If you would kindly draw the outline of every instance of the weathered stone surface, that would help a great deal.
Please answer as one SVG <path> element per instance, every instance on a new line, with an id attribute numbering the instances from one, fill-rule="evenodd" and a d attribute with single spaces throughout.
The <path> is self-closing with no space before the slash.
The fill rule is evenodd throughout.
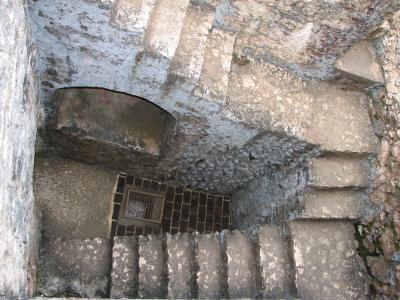
<path id="1" fill-rule="evenodd" d="M 164 253 L 162 236 L 150 235 L 146 237 L 144 236 L 139 236 L 139 248 L 138 252 L 139 260 L 139 275 L 138 296 L 143 299 L 156 298 L 164 298 L 167 293 L 167 280 L 165 266 L 166 268 Z"/>
<path id="2" fill-rule="evenodd" d="M 321 188 L 324 187 L 367 187 L 369 180 L 369 174 L 367 162 L 357 158 L 323 157 L 325 158 L 317 158 L 311 161 L 310 168 L 310 185 Z"/>
<path id="3" fill-rule="evenodd" d="M 103 297 L 107 295 L 108 279 L 111 264 L 110 260 L 111 256 L 110 240 L 106 239 L 97 238 L 92 240 L 62 239 L 43 239 L 40 254 L 40 293 L 46 296 L 78 295 L 82 297 Z"/>
<path id="4" fill-rule="evenodd" d="M 282 234 L 280 229 L 276 226 L 270 225 L 265 225 L 260 227 L 258 232 L 259 246 L 259 255 L 260 259 L 259 261 L 262 280 L 261 294 L 263 299 L 275 299 L 279 298 L 290 297 L 291 289 L 290 283 L 291 277 L 290 271 L 292 272 L 289 258 L 290 252 L 290 248 L 286 237 Z"/>
<path id="5" fill-rule="evenodd" d="M 217 101 L 221 101 L 225 99 L 226 94 L 229 81 L 229 75 L 231 68 L 231 66 L 235 36 L 232 32 L 226 31 L 219 28 L 213 28 L 209 34 L 205 51 L 202 69 L 201 73 L 200 86 L 195 92 L 197 94 L 209 99 L 214 99 Z"/>
<path id="6" fill-rule="evenodd" d="M 180 40 L 176 51 L 172 61 L 171 72 L 176 75 L 186 77 L 192 80 L 198 80 L 202 71 L 203 60 L 204 58 L 204 53 L 209 32 L 211 28 L 215 11 L 211 6 L 190 4 L 188 9 L 180 36 Z"/>
<path id="7" fill-rule="evenodd" d="M 31 32 L 27 22 L 27 13 L 26 1 L 18 0 L 1 0 L 0 5 L 0 125 L 0 299 L 26 298 L 35 293 L 38 249 L 39 227 L 40 216 L 35 204 L 32 188 L 33 157 L 36 132 L 38 107 L 38 83 L 33 69 L 36 61 L 36 50 L 31 43 Z"/>
<path id="8" fill-rule="evenodd" d="M 35 195 L 42 213 L 42 227 L 45 237 L 82 238 L 109 237 L 110 231 L 113 192 L 117 181 L 117 174 L 97 167 L 91 166 L 67 159 L 57 158 L 37 158 L 35 163 L 34 186 Z"/>
<path id="9" fill-rule="evenodd" d="M 190 234 L 181 234 L 179 233 L 173 236 L 167 234 L 167 252 L 168 256 L 167 260 L 168 276 L 168 299 L 183 298 L 196 298 L 194 285 L 195 287 L 194 253 L 194 249 L 192 237 Z"/>
<path id="10" fill-rule="evenodd" d="M 307 183 L 307 171 L 305 165 L 305 161 L 304 164 L 290 168 L 286 168 L 274 171 L 260 178 L 254 179 L 244 188 L 233 193 L 231 197 L 231 211 L 233 228 L 244 230 L 261 224 L 270 223 L 279 223 L 283 222 L 289 217 L 288 213 L 299 208 L 296 195 L 303 190 Z"/>
<path id="11" fill-rule="evenodd" d="M 156 0 L 117 0 L 114 5 L 112 11 L 110 20 L 110 24 L 115 26 L 119 28 L 135 32 L 144 32 L 147 27 L 150 16 Z"/>
<path id="12" fill-rule="evenodd" d="M 363 81 L 367 81 L 369 84 L 373 84 L 377 83 L 382 84 L 384 83 L 382 68 L 379 62 L 374 45 L 371 41 L 366 40 L 360 42 L 353 46 L 341 57 L 336 61 L 335 66 L 338 70 L 342 72 L 346 75 L 354 77 L 357 80 Z"/>
<path id="13" fill-rule="evenodd" d="M 220 238 L 218 233 L 214 234 L 197 235 L 197 253 L 196 257 L 198 266 L 197 275 L 198 297 L 201 299 L 219 299 L 224 298 L 224 288 L 226 284 L 226 278 L 222 277 L 227 275 L 223 271 L 224 267 L 222 258 L 221 249 Z"/>
<path id="14" fill-rule="evenodd" d="M 112 253 L 112 259 L 111 282 L 110 284 L 111 288 L 110 294 L 112 298 L 133 298 L 137 297 L 138 291 L 138 246 L 136 237 L 115 237 Z"/>
<path id="15" fill-rule="evenodd" d="M 228 287 L 229 297 L 234 298 L 239 298 L 254 297 L 258 294 L 256 283 L 256 268 L 255 247 L 253 243 L 245 233 L 236 230 L 227 234 L 226 239 L 226 247 L 228 275 Z"/>
<path id="16" fill-rule="evenodd" d="M 124 148 L 133 154 L 137 152 L 157 156 L 162 154 L 163 148 L 167 147 L 174 133 L 176 121 L 169 113 L 152 104 L 146 100 L 124 94 L 101 89 L 86 88 L 58 89 L 53 96 L 56 107 L 55 116 L 50 125 L 51 129 L 59 132 L 63 135 L 73 136 L 82 140 L 94 140 L 99 146 L 103 143 L 112 144 L 117 147 Z M 69 146 L 63 144 L 64 148 Z M 101 148 L 96 151 L 101 152 Z"/>
<path id="17" fill-rule="evenodd" d="M 340 221 L 293 221 L 290 223 L 291 231 L 291 236 L 293 240 L 294 257 L 296 272 L 296 285 L 299 297 L 307 299 L 366 299 L 364 287 L 365 274 L 360 264 L 362 263 L 355 250 L 356 245 L 354 234 L 354 226 L 350 222 Z"/>
<path id="18" fill-rule="evenodd" d="M 326 76 L 331 72 L 330 65 L 338 57 L 347 50 L 349 45 L 362 38 L 380 24 L 387 15 L 399 8 L 398 1 L 391 1 L 377 2 L 370 0 L 351 2 L 345 0 L 329 1 L 304 1 L 300 2 L 292 0 L 286 1 L 272 0 L 268 1 L 256 0 L 252 1 L 244 0 L 229 1 L 228 7 L 224 9 L 225 14 L 218 20 L 221 26 L 233 28 L 238 31 L 238 40 L 235 47 L 238 55 L 249 52 L 255 56 L 264 56 L 275 61 L 284 62 L 301 72 L 306 72 L 315 76 Z"/>
<path id="19" fill-rule="evenodd" d="M 239 120 L 253 126 L 261 127 L 266 130 L 283 131 L 314 144 L 321 145 L 322 149 L 330 151 L 367 152 L 375 152 L 376 140 L 368 113 L 368 101 L 365 94 L 354 90 L 345 90 L 338 86 L 330 83 L 308 81 L 299 76 L 280 67 L 264 61 L 259 62 L 237 60 L 232 66 L 231 77 L 228 90 L 229 103 L 227 115 L 234 120 Z"/>
<path id="20" fill-rule="evenodd" d="M 305 193 L 302 200 L 304 207 L 304 211 L 301 212 L 300 217 L 303 218 L 325 218 L 329 219 L 333 218 L 344 219 L 355 219 L 360 218 L 363 214 L 363 205 L 365 205 L 366 195 L 362 192 L 351 190 L 331 190 L 327 191 L 321 190 L 312 190 Z"/>
<path id="21" fill-rule="evenodd" d="M 189 0 L 166 0 L 164 1 L 157 1 L 153 9 L 150 22 L 146 32 L 142 47 L 145 51 L 149 51 L 164 57 L 171 59 L 174 55 L 179 42 L 181 30 L 183 26 L 186 13 L 189 4 Z"/>

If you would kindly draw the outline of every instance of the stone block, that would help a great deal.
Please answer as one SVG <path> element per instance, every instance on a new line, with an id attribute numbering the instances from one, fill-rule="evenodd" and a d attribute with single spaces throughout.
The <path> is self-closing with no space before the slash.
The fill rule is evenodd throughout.
<path id="1" fill-rule="evenodd" d="M 191 79 L 195 81 L 199 79 L 201 73 L 207 39 L 211 28 L 215 12 L 211 6 L 190 4 L 188 9 L 181 33 L 180 40 L 171 65 L 171 72 L 176 75 Z"/>
<path id="2" fill-rule="evenodd" d="M 290 275 L 291 269 L 290 271 L 291 266 L 289 258 L 289 244 L 286 237 L 281 232 L 277 226 L 269 225 L 265 225 L 259 228 L 258 236 L 259 240 L 259 254 L 260 258 L 259 262 L 260 266 L 262 284 L 261 293 L 263 299 L 276 299 L 290 296 L 290 282 L 291 278 Z"/>
<path id="3" fill-rule="evenodd" d="M 46 296 L 63 296 L 73 294 L 82 297 L 103 297 L 107 296 L 109 280 L 111 249 L 109 239 L 96 238 L 91 240 L 65 239 L 43 239 L 40 251 L 40 263 L 39 268 L 40 280 L 39 287 L 40 293 Z"/>
<path id="4" fill-rule="evenodd" d="M 379 61 L 373 41 L 365 40 L 355 44 L 341 57 L 336 61 L 335 66 L 336 69 L 344 74 L 364 83 L 369 83 L 370 85 L 378 83 L 383 85 L 385 81 L 384 78 L 382 68 Z"/>
<path id="5" fill-rule="evenodd" d="M 136 298 L 138 287 L 138 246 L 136 237 L 115 237 L 112 253 L 111 287 L 111 291 L 110 294 L 112 298 L 124 298 L 128 297 Z"/>
<path id="6" fill-rule="evenodd" d="M 226 234 L 226 249 L 228 274 L 228 287 L 229 297 L 234 298 L 245 298 L 249 297 L 252 298 L 257 295 L 256 276 L 256 253 L 255 246 L 247 235 L 237 230 Z"/>
<path id="7" fill-rule="evenodd" d="M 168 299 L 185 298 L 195 298 L 194 265 L 194 247 L 192 237 L 190 234 L 181 234 L 179 233 L 173 236 L 167 234 L 167 252 L 168 256 L 167 260 L 168 278 Z"/>
<path id="8" fill-rule="evenodd" d="M 165 265 L 166 267 L 165 261 L 162 236 L 150 235 L 148 236 L 139 236 L 139 248 L 138 252 L 139 258 L 139 281 L 138 294 L 140 298 L 148 299 L 149 298 L 165 298 L 166 294 L 166 284 Z"/>
<path id="9" fill-rule="evenodd" d="M 156 0 L 118 0 L 114 3 L 113 7 L 110 20 L 110 24 L 119 28 L 130 31 L 136 32 L 143 33 L 147 27 L 151 12 Z"/>
<path id="10" fill-rule="evenodd" d="M 231 64 L 235 40 L 235 36 L 233 33 L 217 28 L 213 28 L 208 36 L 207 45 L 205 50 L 200 82 L 200 87 L 194 92 L 208 99 L 214 99 L 218 101 L 222 101 L 225 98 L 229 81 L 229 76 L 231 68 Z"/>
<path id="11" fill-rule="evenodd" d="M 362 267 L 362 261 L 357 254 L 354 227 L 351 222 L 343 221 L 304 221 L 290 221 L 291 235 L 293 242 L 294 256 L 296 276 L 296 285 L 299 297 L 303 299 L 341 299 L 345 300 L 354 299 L 366 299 L 365 290 L 366 279 L 364 271 Z"/>
<path id="12" fill-rule="evenodd" d="M 214 234 L 203 234 L 197 236 L 197 262 L 198 266 L 197 275 L 198 297 L 202 299 L 219 299 L 224 298 L 224 288 L 226 285 L 226 275 L 223 271 L 224 267 L 221 252 L 221 247 L 219 233 Z"/>
<path id="13" fill-rule="evenodd" d="M 320 188 L 345 187 L 366 187 L 369 181 L 368 162 L 358 158 L 325 157 L 317 158 L 311 161 L 310 166 L 310 174 L 309 185 Z"/>
<path id="14" fill-rule="evenodd" d="M 164 0 L 162 1 L 157 1 L 154 7 L 148 27 L 146 31 L 142 47 L 145 51 L 149 51 L 172 60 L 179 42 L 181 32 L 186 14 L 189 4 L 189 0 Z"/>
<path id="15" fill-rule="evenodd" d="M 98 167 L 88 165 L 68 159 L 60 158 L 37 157 L 35 160 L 34 183 L 34 189 L 35 197 L 42 212 L 42 222 L 41 224 L 44 235 L 48 237 L 78 238 L 82 239 L 100 237 L 109 237 L 111 220 L 112 200 L 114 190 L 117 180 L 117 174 Z"/>
<path id="16" fill-rule="evenodd" d="M 304 211 L 301 213 L 300 218 L 306 218 L 347 219 L 356 219 L 362 216 L 363 210 L 363 203 L 366 196 L 363 192 L 352 190 L 331 190 L 327 191 L 323 190 L 312 190 L 305 193 L 302 200 L 304 207 Z"/>

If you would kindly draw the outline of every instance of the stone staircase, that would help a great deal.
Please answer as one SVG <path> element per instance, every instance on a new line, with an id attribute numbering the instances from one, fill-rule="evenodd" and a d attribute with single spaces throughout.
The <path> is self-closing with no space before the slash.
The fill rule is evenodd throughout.
<path id="1" fill-rule="evenodd" d="M 362 299 L 366 297 L 365 274 L 355 250 L 356 245 L 352 220 L 356 219 L 362 214 L 364 194 L 369 178 L 366 157 L 343 157 L 335 155 L 315 159 L 310 164 L 309 184 L 300 201 L 303 208 L 294 219 L 287 222 L 282 226 L 266 225 L 243 232 L 237 230 L 211 234 L 188 233 L 173 235 L 153 235 L 145 237 L 118 237 L 114 238 L 111 283 L 111 297 L 154 298 L 253 298 L 273 299 L 297 297 L 305 299 Z"/>
<path id="2" fill-rule="evenodd" d="M 299 210 L 288 220 L 280 225 L 267 224 L 244 231 L 235 230 L 209 234 L 190 233 L 166 234 L 131 237 L 115 237 L 111 243 L 109 239 L 99 238 L 92 240 L 51 240 L 42 242 L 40 270 L 41 290 L 44 295 L 52 296 L 66 292 L 91 297 L 105 295 L 110 288 L 110 298 L 160 298 L 181 299 L 198 298 L 207 299 L 230 298 L 256 298 L 271 299 L 288 298 L 315 299 L 366 299 L 368 292 L 365 271 L 357 254 L 353 221 L 361 216 L 365 207 L 364 199 L 369 180 L 367 157 L 332 155 L 313 159 L 310 163 L 307 187 L 299 197 Z"/>

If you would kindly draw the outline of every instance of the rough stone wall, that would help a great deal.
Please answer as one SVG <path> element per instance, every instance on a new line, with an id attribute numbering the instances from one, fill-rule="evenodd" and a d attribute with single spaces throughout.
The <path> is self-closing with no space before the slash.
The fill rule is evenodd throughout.
<path id="1" fill-rule="evenodd" d="M 102 168 L 88 165 L 71 160 L 54 157 L 50 158 L 45 158 L 37 157 L 35 162 L 34 181 L 34 190 L 37 203 L 42 213 L 42 236 L 48 238 L 67 238 L 71 239 L 106 238 L 110 238 L 112 199 L 115 188 L 118 173 Z"/>
<path id="2" fill-rule="evenodd" d="M 303 189 L 306 184 L 306 179 L 307 175 L 305 164 L 294 167 L 287 167 L 251 181 L 246 187 L 232 194 L 231 204 L 232 208 L 232 227 L 243 230 L 266 223 L 279 223 L 286 220 L 291 212 L 296 210 L 298 206 L 296 199 L 297 193 Z"/>
<path id="3" fill-rule="evenodd" d="M 371 195 L 371 201 L 378 206 L 377 214 L 358 226 L 358 237 L 360 242 L 359 251 L 367 266 L 372 279 L 371 284 L 373 292 L 378 299 L 398 299 L 400 295 L 400 125 L 400 12 L 398 12 L 382 27 L 386 32 L 378 44 L 381 51 L 382 64 L 386 83 L 386 91 L 379 88 L 371 92 L 371 103 L 370 114 L 375 126 L 375 131 L 380 140 L 380 148 L 377 161 L 377 172 L 373 187 L 374 189 Z"/>
<path id="4" fill-rule="evenodd" d="M 31 43 L 26 14 L 26 4 L 24 0 L 0 0 L 0 7 L 0 167 L 0 234 L 1 238 L 0 249 L 0 298 L 11 299 L 19 297 L 26 297 L 34 292 L 36 277 L 37 246 L 38 230 L 38 217 L 32 190 L 32 177 L 37 120 L 38 90 L 33 69 L 35 57 L 35 51 Z"/>

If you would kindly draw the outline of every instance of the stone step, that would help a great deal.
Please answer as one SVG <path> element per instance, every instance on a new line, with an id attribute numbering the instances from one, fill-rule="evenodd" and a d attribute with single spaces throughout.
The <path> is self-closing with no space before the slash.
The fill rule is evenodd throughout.
<path id="1" fill-rule="evenodd" d="M 110 294 L 111 298 L 136 298 L 138 293 L 138 245 L 136 237 L 115 237 L 112 254 L 111 287 Z"/>
<path id="2" fill-rule="evenodd" d="M 169 67 L 177 49 L 180 38 L 181 31 L 183 26 L 190 0 L 157 0 L 154 6 L 143 40 L 140 50 L 136 57 L 136 65 L 133 72 L 132 85 L 135 94 L 146 98 L 153 101 L 159 100 L 162 96 L 161 88 L 167 80 Z"/>
<path id="3" fill-rule="evenodd" d="M 368 40 L 364 40 L 355 44 L 341 57 L 335 62 L 335 67 L 342 75 L 347 76 L 366 85 L 381 84 L 385 82 L 383 73 L 375 47 L 372 41 Z"/>
<path id="4" fill-rule="evenodd" d="M 198 297 L 201 299 L 217 299 L 226 298 L 226 284 L 227 286 L 225 268 L 221 253 L 222 250 L 220 241 L 220 237 L 218 233 L 214 234 L 200 234 L 196 236 L 197 242 L 196 261 L 198 266 L 197 271 L 197 275 Z"/>
<path id="5" fill-rule="evenodd" d="M 179 41 L 190 0 L 157 0 L 153 9 L 143 42 L 142 49 L 146 52 L 151 52 L 169 59 L 172 59 L 175 54 Z"/>
<path id="6" fill-rule="evenodd" d="M 170 73 L 176 76 L 187 78 L 194 82 L 195 82 L 200 78 L 206 45 L 208 36 L 212 25 L 215 13 L 215 8 L 210 5 L 202 3 L 191 3 L 188 8 L 181 33 L 178 46 L 172 61 Z"/>
<path id="7" fill-rule="evenodd" d="M 264 225 L 258 229 L 259 251 L 259 264 L 261 275 L 261 297 L 265 299 L 276 299 L 290 296 L 291 282 L 291 274 L 290 251 L 289 242 L 277 226 L 269 225 Z"/>
<path id="8" fill-rule="evenodd" d="M 232 57 L 234 49 L 234 45 L 236 37 L 233 33 L 219 28 L 213 28 L 208 37 L 204 55 L 202 70 L 199 87 L 195 91 L 195 95 L 204 97 L 217 102 L 223 102 L 226 96 L 229 80 L 229 76 L 231 68 Z"/>
<path id="9" fill-rule="evenodd" d="M 39 266 L 39 274 L 40 276 L 39 289 L 40 294 L 49 297 L 71 293 L 84 297 L 103 297 L 107 295 L 109 271 L 111 252 L 109 239 L 102 238 L 86 239 L 51 239 L 43 238 L 41 244 Z"/>
<path id="10" fill-rule="evenodd" d="M 138 257 L 139 255 L 138 272 L 138 296 L 143 299 L 156 298 L 164 298 L 167 290 L 167 283 L 165 273 L 164 240 L 162 235 L 151 235 L 147 236 L 139 236 Z"/>
<path id="11" fill-rule="evenodd" d="M 360 262 L 355 249 L 356 245 L 354 235 L 354 226 L 350 221 L 334 220 L 296 220 L 289 223 L 293 244 L 293 254 L 296 274 L 295 279 L 298 296 L 303 299 L 365 299 L 364 288 L 367 279 L 360 267 Z"/>
<path id="12" fill-rule="evenodd" d="M 168 298 L 173 299 L 178 299 L 176 298 L 185 299 L 196 298 L 197 291 L 196 289 L 195 274 L 196 274 L 194 262 L 195 254 L 194 242 L 191 234 L 187 233 L 183 234 L 179 233 L 173 236 L 167 234 L 166 240 L 167 248 L 167 262 L 168 284 Z"/>
<path id="13" fill-rule="evenodd" d="M 155 4 L 156 0 L 119 0 L 115 1 L 112 9 L 110 20 L 110 24 L 117 27 L 128 31 L 137 32 L 143 34 L 147 28 L 151 13 Z"/>
<path id="14" fill-rule="evenodd" d="M 257 270 L 256 265 L 256 250 L 253 242 L 248 235 L 235 229 L 234 231 L 226 233 L 226 247 L 227 265 L 228 287 L 229 296 L 232 298 L 238 298 L 247 297 L 254 298 L 258 295 L 256 280 L 256 274 Z"/>
<path id="15" fill-rule="evenodd" d="M 310 164 L 309 185 L 318 188 L 333 188 L 356 187 L 367 187 L 369 179 L 368 167 L 365 161 L 360 158 L 350 158 L 344 157 L 330 156 L 328 157 L 323 157 L 317 158 L 311 161 Z"/>
<path id="16" fill-rule="evenodd" d="M 300 196 L 300 200 L 304 207 L 304 209 L 298 218 L 311 219 L 357 219 L 362 216 L 363 203 L 366 196 L 364 191 L 349 189 L 351 190 L 324 190 L 312 189 Z"/>

